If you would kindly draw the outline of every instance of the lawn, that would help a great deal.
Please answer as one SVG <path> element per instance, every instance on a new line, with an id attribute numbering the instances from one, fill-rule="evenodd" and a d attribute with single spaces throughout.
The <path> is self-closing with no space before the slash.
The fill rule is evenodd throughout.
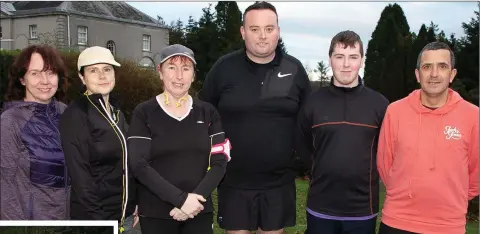
<path id="1" fill-rule="evenodd" d="M 308 191 L 308 182 L 304 180 L 296 180 L 297 200 L 297 224 L 295 227 L 287 228 L 286 231 L 287 234 L 303 234 L 306 228 L 306 218 L 305 209 L 306 199 Z M 479 233 L 478 222 L 467 223 L 467 234 L 475 234 Z M 219 228 L 216 222 L 216 216 L 215 219 L 214 234 L 222 234 L 226 232 Z M 385 196 L 385 192 L 382 186 L 380 197 L 380 208 L 383 207 L 383 201 Z M 216 191 L 212 195 L 215 207 L 215 210 L 217 210 L 216 203 L 217 205 L 217 200 Z M 378 227 L 380 219 L 377 219 L 377 231 Z"/>

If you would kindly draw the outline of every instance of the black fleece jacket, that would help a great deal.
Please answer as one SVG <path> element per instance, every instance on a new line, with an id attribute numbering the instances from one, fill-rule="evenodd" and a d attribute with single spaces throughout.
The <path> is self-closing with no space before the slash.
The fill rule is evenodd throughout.
<path id="1" fill-rule="evenodd" d="M 381 94 L 363 85 L 362 81 L 359 77 L 359 85 L 352 88 L 336 87 L 333 83 L 326 87 L 320 88 L 311 95 L 299 116 L 298 125 L 298 134 L 297 143 L 299 156 L 308 168 L 311 179 L 307 207 L 317 212 L 328 215 L 344 217 L 355 217 L 372 215 L 378 212 L 379 177 L 376 165 L 376 156 L 379 131 L 388 105 L 388 100 Z"/>
<path id="2" fill-rule="evenodd" d="M 108 99 L 112 109 L 107 110 L 101 94 L 83 95 L 80 99 L 72 102 L 66 109 L 61 117 L 60 128 L 61 137 L 68 173 L 71 179 L 72 187 L 70 206 L 71 219 L 82 220 L 121 220 L 123 211 L 126 218 L 133 213 L 136 204 L 135 197 L 135 182 L 133 176 L 128 172 L 127 163 L 126 132 L 128 127 L 123 114 L 120 110 L 118 104 L 112 96 Z M 107 114 L 108 110 L 111 114 L 111 119 Z"/>

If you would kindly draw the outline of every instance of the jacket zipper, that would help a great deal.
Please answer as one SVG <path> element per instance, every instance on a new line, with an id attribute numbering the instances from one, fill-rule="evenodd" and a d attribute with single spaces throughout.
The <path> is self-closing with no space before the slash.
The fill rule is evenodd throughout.
<path id="1" fill-rule="evenodd" d="M 122 214 L 120 226 L 119 228 L 123 228 L 123 223 L 125 218 L 126 208 L 128 201 L 128 169 L 127 164 L 128 166 L 128 160 L 127 155 L 128 157 L 127 148 L 126 150 L 127 144 L 125 138 L 122 132 L 118 126 L 113 120 L 111 116 L 112 115 L 108 115 L 107 110 L 101 99 L 99 99 L 100 104 L 107 115 L 108 116 L 107 121 L 110 122 L 112 127 L 114 126 L 114 129 L 115 133 L 118 129 L 118 133 L 121 145 L 122 145 L 123 153 L 122 158 L 123 156 L 123 168 L 122 175 L 123 173 L 125 183 L 124 188 L 125 194 L 123 199 L 122 210 Z"/>
<path id="2" fill-rule="evenodd" d="M 274 68 L 272 68 L 267 71 L 263 81 L 262 84 L 263 85 L 265 86 L 265 94 L 268 94 L 269 87 L 270 81 L 271 75 L 274 70 Z"/>
<path id="3" fill-rule="evenodd" d="M 67 188 L 68 186 L 68 173 L 65 161 L 64 162 L 63 164 L 64 168 L 64 185 L 65 203 L 65 219 L 69 219 L 68 214 L 68 201 L 69 201 Z M 59 136 L 60 136 L 60 132 L 51 119 L 48 113 L 48 105 L 46 109 L 46 114 L 47 118 L 52 126 L 53 126 Z"/>
<path id="4" fill-rule="evenodd" d="M 121 201 L 126 203 L 122 205 L 122 215 L 119 227 L 121 233 L 123 230 L 123 225 L 125 217 L 126 207 L 128 199 L 128 175 L 128 171 L 126 141 L 124 136 L 120 129 L 115 122 L 111 121 L 111 117 L 108 114 L 104 105 L 103 104 L 102 99 L 98 99 L 99 102 L 108 117 L 105 117 L 105 116 L 99 108 L 94 104 L 86 93 L 85 94 L 85 95 L 87 99 L 107 121 L 112 128 L 119 139 L 121 144 L 122 150 L 122 158 L 123 164 L 122 166 L 124 167 L 122 173 L 125 178 L 125 186 L 123 187 L 125 192 L 124 198 L 122 197 L 123 201 Z M 118 128 L 118 133 L 117 131 Z"/>

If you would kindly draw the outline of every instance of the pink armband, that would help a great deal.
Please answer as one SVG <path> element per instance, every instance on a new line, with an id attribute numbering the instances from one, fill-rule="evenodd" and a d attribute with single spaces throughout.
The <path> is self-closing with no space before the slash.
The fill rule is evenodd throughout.
<path id="1" fill-rule="evenodd" d="M 227 162 L 229 162 L 231 158 L 230 155 L 230 151 L 232 147 L 231 146 L 229 139 L 225 139 L 225 142 L 219 144 L 213 145 L 211 150 L 211 154 L 219 153 L 223 153 L 225 156 L 226 154 Z"/>

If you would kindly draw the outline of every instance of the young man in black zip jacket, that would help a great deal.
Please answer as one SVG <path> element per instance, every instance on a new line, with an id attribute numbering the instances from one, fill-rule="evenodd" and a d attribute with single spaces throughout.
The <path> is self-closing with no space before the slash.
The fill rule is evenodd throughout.
<path id="1" fill-rule="evenodd" d="M 354 31 L 344 31 L 339 33 L 332 39 L 329 52 L 329 62 L 333 72 L 333 76 L 330 86 L 320 88 L 309 97 L 299 116 L 298 152 L 301 159 L 310 169 L 310 185 L 307 206 L 307 234 L 375 234 L 376 218 L 378 212 L 379 182 L 379 177 L 376 165 L 376 154 L 379 130 L 389 101 L 381 94 L 365 86 L 358 74 L 364 60 L 363 45 L 361 39 Z"/>
<path id="2" fill-rule="evenodd" d="M 133 227 L 133 215 L 135 208 L 135 187 L 134 178 L 128 170 L 126 135 L 128 126 L 119 104 L 112 96 L 111 92 L 115 85 L 115 73 L 114 66 L 120 66 L 108 49 L 101 47 L 96 46 L 85 49 L 79 56 L 78 63 L 79 76 L 86 88 L 85 94 L 80 98 L 72 102 L 66 109 L 60 123 L 61 140 L 69 175 L 71 179 L 72 187 L 70 206 L 71 220 L 119 220 L 120 231 L 128 234 Z"/>
<path id="3" fill-rule="evenodd" d="M 295 226 L 296 204 L 296 194 L 293 169 L 294 151 L 294 133 L 296 119 L 300 108 L 311 91 L 309 80 L 305 70 L 300 62 L 295 58 L 282 52 L 277 46 L 279 38 L 278 20 L 275 7 L 265 2 L 258 2 L 247 8 L 244 14 L 244 21 L 240 31 L 245 42 L 245 48 L 223 56 L 212 67 L 199 94 L 200 99 L 212 103 L 219 111 L 226 134 L 232 143 L 232 158 L 228 165 L 223 182 L 218 189 L 218 222 L 221 228 L 226 229 L 228 233 L 250 233 L 249 230 L 270 231 L 269 233 L 282 233 L 284 227 Z"/>

